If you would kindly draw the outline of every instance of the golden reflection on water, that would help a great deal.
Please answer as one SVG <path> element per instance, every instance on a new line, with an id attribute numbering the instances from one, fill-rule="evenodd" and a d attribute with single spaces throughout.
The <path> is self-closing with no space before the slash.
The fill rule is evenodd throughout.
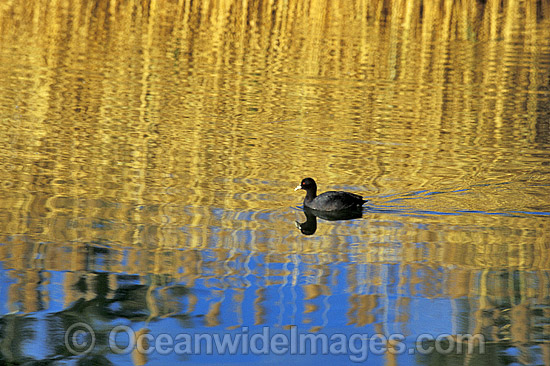
<path id="1" fill-rule="evenodd" d="M 384 307 L 380 290 L 397 280 L 396 323 L 407 327 L 412 298 L 471 299 L 468 316 L 473 324 L 470 333 L 495 325 L 486 317 L 502 299 L 523 299 L 511 309 L 548 302 L 549 237 L 550 53 L 550 7 L 547 2 L 436 2 L 367 0 L 352 2 L 172 2 L 3 2 L 0 6 L 0 111 L 2 131 L 0 209 L 2 242 L 0 260 L 13 278 L 6 301 L 8 310 L 29 313 L 50 305 L 46 290 L 36 287 L 38 272 L 63 272 L 63 306 L 96 296 L 94 290 L 78 291 L 71 286 L 83 277 L 93 284 L 96 272 L 110 272 L 110 291 L 118 289 L 116 274 L 159 275 L 192 288 L 200 282 L 210 293 L 204 325 L 234 327 L 245 323 L 245 291 L 254 279 L 254 323 L 265 324 L 277 306 L 268 290 L 300 287 L 304 321 L 313 330 L 322 329 L 328 307 L 317 299 L 329 299 L 334 286 L 343 286 L 350 295 L 346 309 L 349 325 L 378 324 L 377 309 Z M 304 197 L 291 190 L 304 175 L 316 177 L 321 190 L 348 189 L 367 196 L 374 208 L 363 219 L 342 224 L 319 221 L 315 237 L 303 237 L 292 224 L 303 215 L 294 209 Z M 192 313 L 206 301 L 191 292 L 183 312 Z M 297 311 L 282 306 L 279 326 L 288 326 Z M 237 314 L 234 324 L 222 320 L 228 301 Z M 503 331 L 509 339 L 531 339 L 513 327 Z M 345 285 L 334 267 L 333 263 L 346 263 Z M 518 310 L 513 325 L 531 318 Z M 397 273 L 385 273 L 391 264 L 399 264 Z M 152 314 L 166 314 L 148 305 Z"/>

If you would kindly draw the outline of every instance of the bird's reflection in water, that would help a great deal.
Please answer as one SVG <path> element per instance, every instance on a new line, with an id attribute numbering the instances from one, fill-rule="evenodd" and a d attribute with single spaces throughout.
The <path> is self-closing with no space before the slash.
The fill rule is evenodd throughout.
<path id="1" fill-rule="evenodd" d="M 317 228 L 317 218 L 319 218 L 330 221 L 345 220 L 357 219 L 362 217 L 362 209 L 360 208 L 354 210 L 332 211 L 320 211 L 309 208 L 304 206 L 303 210 L 306 217 L 306 221 L 301 223 L 297 221 L 295 223 L 297 228 L 305 235 L 311 235 L 315 233 Z"/>

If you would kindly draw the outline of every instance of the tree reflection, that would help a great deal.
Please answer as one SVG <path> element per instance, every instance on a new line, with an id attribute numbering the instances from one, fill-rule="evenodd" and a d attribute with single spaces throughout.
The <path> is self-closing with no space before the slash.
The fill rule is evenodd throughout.
<path id="1" fill-rule="evenodd" d="M 109 346 L 109 336 L 113 326 L 122 323 L 154 322 L 168 317 L 177 319 L 183 327 L 191 327 L 190 316 L 183 311 L 182 298 L 190 293 L 189 289 L 182 285 L 170 285 L 163 276 L 147 276 L 145 285 L 137 282 L 145 282 L 139 276 L 117 275 L 117 282 L 122 284 L 113 291 L 109 285 L 111 273 L 89 273 L 78 280 L 73 287 L 83 295 L 69 307 L 61 311 L 46 315 L 45 319 L 38 316 L 26 316 L 17 314 L 8 314 L 0 318 L 0 333 L 2 341 L 0 356 L 0 364 L 11 364 L 32 363 L 39 359 L 44 365 L 78 356 L 77 364 L 88 365 L 108 365 L 113 364 L 106 358 L 111 352 Z M 90 351 L 75 355 L 67 345 L 67 336 L 75 324 L 81 324 L 92 331 L 93 335 L 81 333 L 79 342 L 84 345 L 92 345 Z M 90 291 L 88 284 L 90 274 L 94 280 L 94 288 Z M 95 296 L 88 300 L 92 291 Z"/>

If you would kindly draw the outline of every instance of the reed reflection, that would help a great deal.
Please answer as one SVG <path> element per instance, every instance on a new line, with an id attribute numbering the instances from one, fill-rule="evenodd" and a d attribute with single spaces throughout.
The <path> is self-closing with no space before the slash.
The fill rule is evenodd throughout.
<path id="1" fill-rule="evenodd" d="M 161 330 L 175 324 L 174 332 L 255 325 L 369 329 L 369 334 L 391 328 L 411 335 L 429 331 L 484 333 L 508 362 L 550 364 L 550 286 L 549 187 L 550 147 L 549 110 L 550 3 L 501 1 L 429 2 L 416 1 L 266 2 L 91 2 L 86 6 L 53 0 L 49 2 L 8 1 L 0 6 L 0 102 L 2 133 L 0 200 L 0 291 L 4 306 L 0 321 L 0 364 L 55 363 L 72 356 L 64 349 L 45 349 L 44 343 L 63 348 L 62 333 L 76 320 L 107 328 L 119 322 Z M 305 222 L 296 224 L 302 234 L 293 231 L 295 215 L 286 183 L 306 170 L 324 184 L 339 182 L 386 198 L 385 207 L 373 200 L 368 211 L 328 213 L 304 208 Z M 356 226 L 343 222 L 334 223 L 335 231 L 314 237 L 318 218 L 330 221 L 360 218 L 369 215 Z M 107 363 L 102 335 L 97 349 L 78 364 Z M 432 324 L 453 321 L 452 329 Z"/>

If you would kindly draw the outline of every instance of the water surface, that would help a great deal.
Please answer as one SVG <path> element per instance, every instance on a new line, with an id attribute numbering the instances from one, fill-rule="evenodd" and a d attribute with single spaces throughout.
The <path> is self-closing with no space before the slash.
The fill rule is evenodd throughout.
<path id="1" fill-rule="evenodd" d="M 56 364 L 164 365 L 181 361 L 220 365 L 235 362 L 306 365 L 329 361 L 339 364 L 368 360 L 368 364 L 550 364 L 548 343 L 550 331 L 550 9 L 545 2 L 469 2 L 435 6 L 428 3 L 391 1 L 254 3 L 226 2 L 51 2 L 45 4 L 8 1 L 0 5 L 0 162 L 0 359 L 7 364 L 41 361 Z M 307 221 L 302 208 L 303 193 L 292 190 L 307 175 L 315 178 L 321 190 L 347 190 L 368 198 L 362 218 L 340 221 L 312 219 L 306 236 L 295 225 Z M 136 337 L 152 336 L 141 348 L 117 354 L 108 340 L 115 325 L 132 329 Z M 235 351 L 216 352 L 215 334 L 242 341 Z M 202 334 L 213 341 L 211 353 L 205 338 L 200 349 L 185 349 L 184 341 Z M 288 346 L 263 349 L 263 340 L 288 339 Z M 317 337 L 318 343 L 300 348 L 299 336 Z M 122 350 L 130 339 L 120 334 L 115 342 Z M 465 334 L 483 342 L 469 344 Z"/>

